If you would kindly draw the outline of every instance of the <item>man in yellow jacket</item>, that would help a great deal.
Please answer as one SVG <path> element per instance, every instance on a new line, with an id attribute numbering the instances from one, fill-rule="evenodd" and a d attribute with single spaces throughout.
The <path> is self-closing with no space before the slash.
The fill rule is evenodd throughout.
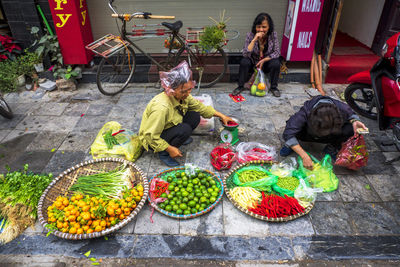
<path id="1" fill-rule="evenodd" d="M 219 117 L 223 124 L 226 124 L 233 119 L 217 111 L 212 106 L 206 106 L 189 94 L 195 85 L 195 83 L 192 79 L 192 73 L 186 61 L 184 61 L 168 72 L 160 72 L 161 84 L 165 90 L 161 93 L 155 96 L 148 104 L 143 114 L 139 132 L 139 138 L 144 148 L 147 150 L 151 149 L 158 154 L 160 159 L 168 166 L 177 166 L 181 165 L 174 158 L 183 156 L 178 147 L 191 143 L 194 140 L 190 137 L 193 131 L 198 125 L 200 121 L 200 116 L 206 118 Z"/>

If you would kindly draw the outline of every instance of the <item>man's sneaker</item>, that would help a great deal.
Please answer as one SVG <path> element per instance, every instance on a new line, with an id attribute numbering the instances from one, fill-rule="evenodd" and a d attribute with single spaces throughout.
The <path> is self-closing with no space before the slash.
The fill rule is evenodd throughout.
<path id="1" fill-rule="evenodd" d="M 289 156 L 293 151 L 290 147 L 284 146 L 280 149 L 280 156 L 285 157 Z"/>
<path id="2" fill-rule="evenodd" d="M 281 95 L 280 90 L 279 92 L 278 88 L 271 88 L 270 91 L 275 97 L 280 97 Z"/>
<path id="3" fill-rule="evenodd" d="M 323 152 L 323 153 L 328 154 L 331 156 L 333 162 L 337 161 L 336 160 L 336 157 L 339 150 L 334 146 L 332 144 L 328 144 L 324 147 Z"/>
<path id="4" fill-rule="evenodd" d="M 176 160 L 171 157 L 167 151 L 160 151 L 162 152 L 158 152 L 158 153 L 160 160 L 164 162 L 167 166 L 171 167 L 175 167 L 181 165 Z"/>
<path id="5" fill-rule="evenodd" d="M 194 138 L 190 137 L 187 139 L 186 140 L 182 145 L 187 145 L 193 142 L 193 139 Z"/>

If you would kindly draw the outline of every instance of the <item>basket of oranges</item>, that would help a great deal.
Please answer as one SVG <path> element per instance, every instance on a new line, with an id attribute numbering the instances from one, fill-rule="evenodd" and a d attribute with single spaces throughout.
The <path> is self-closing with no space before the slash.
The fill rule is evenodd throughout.
<path id="1" fill-rule="evenodd" d="M 62 238 L 76 240 L 95 238 L 109 234 L 125 226 L 135 217 L 145 204 L 149 189 L 147 179 L 142 170 L 132 163 L 123 159 L 113 158 L 102 158 L 81 163 L 65 171 L 56 178 L 43 193 L 38 204 L 38 215 L 40 223 L 51 233 Z"/>

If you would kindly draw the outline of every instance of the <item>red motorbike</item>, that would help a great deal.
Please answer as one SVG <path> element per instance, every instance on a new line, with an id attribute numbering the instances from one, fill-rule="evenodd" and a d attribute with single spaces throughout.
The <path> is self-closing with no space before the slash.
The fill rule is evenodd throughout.
<path id="1" fill-rule="evenodd" d="M 378 120 L 380 130 L 393 129 L 393 143 L 400 152 L 400 32 L 387 39 L 382 51 L 382 56 L 372 68 L 370 71 L 365 71 L 355 74 L 347 79 L 351 83 L 345 90 L 345 99 L 349 106 L 360 115 L 374 120 Z"/>

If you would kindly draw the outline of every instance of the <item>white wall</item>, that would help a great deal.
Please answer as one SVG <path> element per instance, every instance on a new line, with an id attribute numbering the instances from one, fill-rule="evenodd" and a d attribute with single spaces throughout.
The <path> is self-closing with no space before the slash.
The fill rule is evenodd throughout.
<path id="1" fill-rule="evenodd" d="M 383 8 L 385 1 L 383 0 L 344 0 L 344 3 L 339 23 L 339 30 L 353 37 L 362 43 L 371 48 L 373 41 Z"/>
<path id="2" fill-rule="evenodd" d="M 115 0 L 114 4 L 118 7 L 118 13 L 132 13 L 136 11 L 148 11 L 155 15 L 172 15 L 176 16 L 176 20 L 183 20 L 183 27 L 180 33 L 186 33 L 186 27 L 213 25 L 213 23 L 208 17 L 210 16 L 218 20 L 220 11 L 226 9 L 226 16 L 231 17 L 227 28 L 240 31 L 240 38 L 228 43 L 227 50 L 233 52 L 239 52 L 243 47 L 246 32 L 250 32 L 252 23 L 256 15 L 261 12 L 266 12 L 270 14 L 274 22 L 276 31 L 280 41 L 282 36 L 288 1 L 286 0 L 180 0 Z M 114 19 L 110 17 L 111 12 L 107 5 L 108 0 L 87 0 L 88 8 L 93 34 L 95 40 L 109 33 L 118 34 Z M 140 41 L 138 44 L 141 48 L 145 48 L 147 52 L 160 52 L 163 47 L 163 42 L 165 37 Z M 135 20 L 135 24 L 140 24 L 159 23 L 164 20 Z M 129 29 L 134 22 L 129 22 Z"/>

